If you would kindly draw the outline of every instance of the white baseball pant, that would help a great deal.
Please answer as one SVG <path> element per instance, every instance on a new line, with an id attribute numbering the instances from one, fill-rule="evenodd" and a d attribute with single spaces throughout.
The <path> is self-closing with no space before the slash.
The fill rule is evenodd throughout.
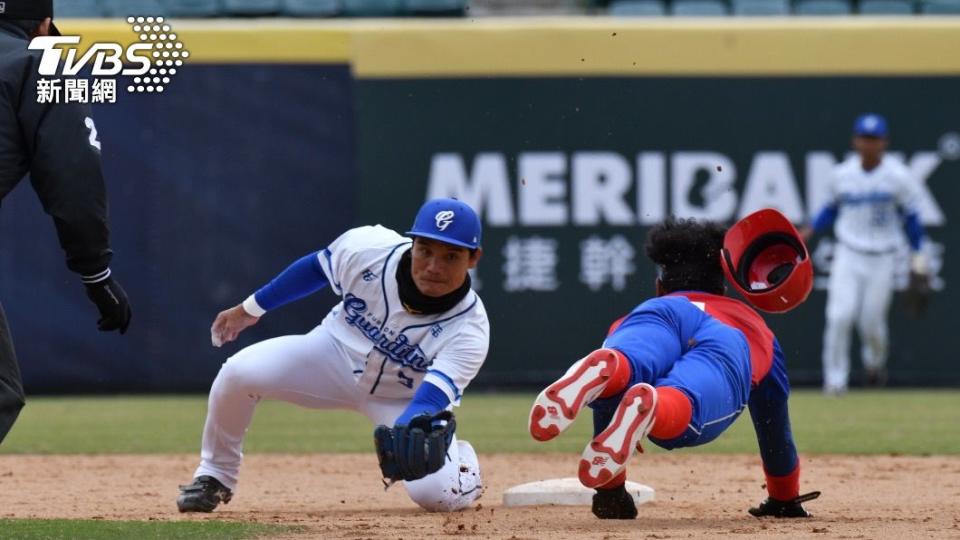
<path id="1" fill-rule="evenodd" d="M 375 424 L 392 425 L 408 404 L 407 400 L 378 398 L 357 387 L 357 377 L 352 371 L 357 368 L 336 340 L 320 325 L 307 334 L 277 337 L 244 348 L 225 362 L 212 385 L 202 442 L 201 462 L 194 476 L 211 475 L 232 490 L 236 489 L 242 458 L 242 443 L 257 403 L 262 399 L 275 399 L 314 409 L 343 409 L 357 411 L 367 416 Z M 469 443 L 455 439 L 448 452 L 448 460 L 442 469 L 422 479 L 405 483 L 405 487 L 412 500 L 428 511 L 455 511 L 466 507 L 482 494 L 478 457 Z"/>
<path id="2" fill-rule="evenodd" d="M 864 367 L 868 369 L 879 369 L 885 366 L 888 349 L 887 315 L 893 292 L 896 257 L 895 252 L 873 254 L 856 251 L 837 242 L 829 280 L 826 313 L 826 324 L 823 341 L 824 390 L 830 392 L 847 390 L 850 368 L 850 346 L 852 326 L 856 322 L 862 345 L 861 357 Z"/>

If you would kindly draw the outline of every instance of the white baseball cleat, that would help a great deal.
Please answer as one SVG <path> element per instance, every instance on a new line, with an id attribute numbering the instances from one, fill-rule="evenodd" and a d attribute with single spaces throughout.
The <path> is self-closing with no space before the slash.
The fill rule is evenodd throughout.
<path id="1" fill-rule="evenodd" d="M 598 349 L 577 362 L 558 380 L 550 385 L 537 397 L 531 410 L 528 427 L 533 438 L 539 441 L 547 441 L 553 439 L 570 426 L 582 408 L 602 393 L 608 381 L 615 371 L 617 363 L 617 353 L 611 349 Z"/>
<path id="2" fill-rule="evenodd" d="M 647 383 L 640 383 L 628 389 L 619 405 L 609 426 L 589 443 L 583 452 L 579 467 L 579 477 L 582 484 L 589 488 L 596 488 L 607 484 L 624 470 L 639 441 L 649 433 L 653 426 L 657 395 L 656 389 Z"/>

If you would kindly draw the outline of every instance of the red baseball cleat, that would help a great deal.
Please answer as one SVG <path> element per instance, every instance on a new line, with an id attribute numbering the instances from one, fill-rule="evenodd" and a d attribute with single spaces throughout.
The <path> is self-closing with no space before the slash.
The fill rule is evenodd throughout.
<path id="1" fill-rule="evenodd" d="M 577 362 L 558 380 L 550 385 L 536 398 L 530 414 L 529 423 L 529 430 L 533 438 L 539 441 L 547 441 L 553 439 L 570 426 L 582 408 L 601 394 L 610 378 L 614 374 L 617 364 L 617 353 L 610 349 L 598 349 Z"/>
<path id="2" fill-rule="evenodd" d="M 641 439 L 647 435 L 652 428 L 654 419 L 653 413 L 657 402 L 657 390 L 647 383 L 640 383 L 628 389 L 619 405 L 609 426 L 589 443 L 583 452 L 579 467 L 579 477 L 582 484 L 589 488 L 597 488 L 607 484 L 623 471 Z"/>

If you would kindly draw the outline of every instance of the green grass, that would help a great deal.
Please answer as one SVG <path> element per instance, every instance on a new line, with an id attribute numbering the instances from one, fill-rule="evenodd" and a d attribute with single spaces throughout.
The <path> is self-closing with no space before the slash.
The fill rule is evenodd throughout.
<path id="1" fill-rule="evenodd" d="M 206 407 L 205 396 L 171 397 L 101 397 L 29 398 L 21 418 L 0 450 L 0 454 L 109 453 L 197 453 Z M 813 391 L 797 391 L 791 398 L 791 409 L 794 434 L 802 453 L 906 454 L 960 454 L 960 390 L 891 390 L 853 393 L 838 399 L 828 399 Z M 249 453 L 367 452 L 372 450 L 372 428 L 364 417 L 352 412 L 308 410 L 282 403 L 266 402 L 259 406 L 244 449 Z M 469 394 L 457 412 L 459 434 L 482 452 L 580 452 L 591 431 L 589 413 L 579 420 L 570 431 L 551 443 L 536 443 L 526 433 L 526 421 L 533 394 Z M 745 413 L 725 434 L 711 444 L 683 452 L 732 453 L 755 453 L 757 447 L 750 421 Z"/>
<path id="2" fill-rule="evenodd" d="M 257 538 L 299 531 L 296 527 L 248 523 L 216 521 L 198 522 L 122 521 L 44 519 L 0 519 L 0 537 L 22 540 L 87 539 L 113 539 L 124 540 L 132 538 L 145 539 L 187 539 L 191 540 Z"/>

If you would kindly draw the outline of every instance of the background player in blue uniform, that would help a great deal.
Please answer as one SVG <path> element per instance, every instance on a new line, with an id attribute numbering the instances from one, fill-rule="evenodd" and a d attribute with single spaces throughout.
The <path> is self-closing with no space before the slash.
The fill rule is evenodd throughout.
<path id="1" fill-rule="evenodd" d="M 823 390 L 826 395 L 842 395 L 847 391 L 850 372 L 851 333 L 855 324 L 862 344 L 861 354 L 867 386 L 882 386 L 886 380 L 886 365 L 889 348 L 888 313 L 895 287 L 895 279 L 905 238 L 909 242 L 911 289 L 915 295 L 928 289 L 928 264 L 922 250 L 925 232 L 920 220 L 921 191 L 916 180 L 902 160 L 886 154 L 888 142 L 888 124 L 881 115 L 865 114 L 855 120 L 853 143 L 856 154 L 834 168 L 829 186 L 827 203 L 804 234 L 821 233 L 832 227 L 836 241 L 829 276 L 823 344 Z"/>
<path id="2" fill-rule="evenodd" d="M 721 253 L 724 243 L 724 230 L 715 224 L 690 220 L 670 220 L 650 231 L 646 251 L 660 269 L 656 284 L 657 297 L 641 304 L 615 324 L 601 347 L 573 365 L 567 373 L 541 393 L 531 410 L 530 431 L 536 440 L 550 440 L 569 426 L 585 404 L 593 409 L 595 439 L 585 448 L 578 473 L 583 484 L 597 490 L 593 500 L 593 514 L 603 519 L 631 519 L 637 516 L 636 506 L 624 487 L 627 462 L 644 436 L 666 449 L 703 445 L 713 440 L 732 424 L 743 410 L 749 407 L 758 439 L 769 498 L 749 512 L 755 516 L 808 517 L 801 503 L 819 494 L 799 495 L 799 460 L 791 432 L 787 403 L 789 387 L 781 348 L 761 317 L 743 302 L 722 296 L 725 290 Z"/>

